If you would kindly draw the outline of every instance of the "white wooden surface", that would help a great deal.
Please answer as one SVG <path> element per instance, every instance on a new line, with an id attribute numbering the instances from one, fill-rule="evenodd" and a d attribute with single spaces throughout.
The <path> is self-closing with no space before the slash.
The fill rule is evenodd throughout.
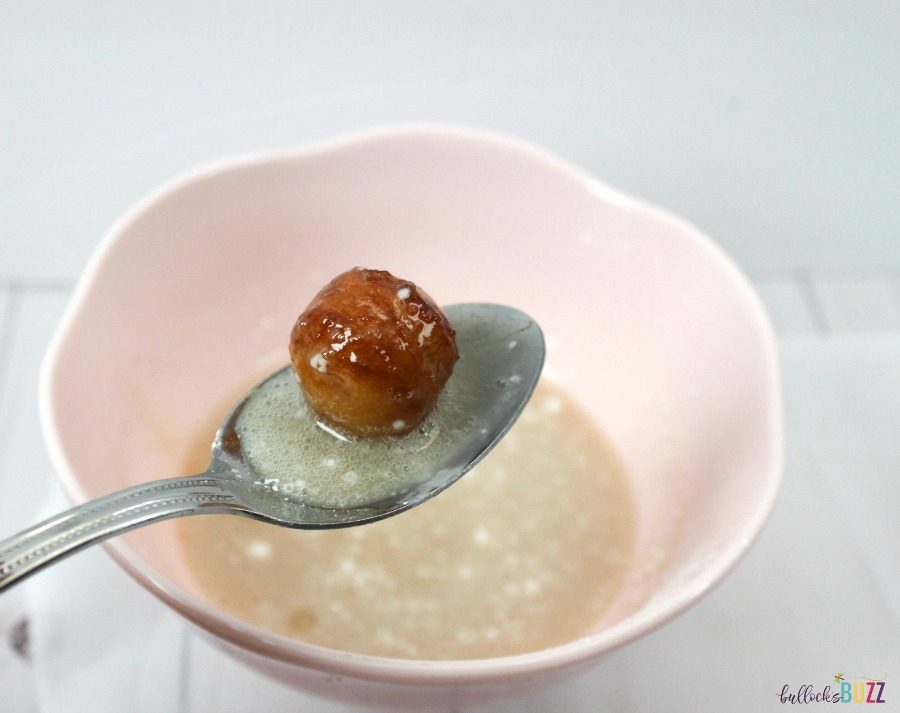
<path id="1" fill-rule="evenodd" d="M 781 710 L 781 686 L 828 685 L 836 674 L 887 677 L 888 709 L 900 710 L 900 526 L 900 200 L 900 91 L 900 5 L 871 2 L 662 3 L 646 1 L 607 3 L 230 3 L 213 12 L 201 4 L 0 3 L 0 487 L 0 536 L 14 532 L 60 502 L 39 433 L 36 388 L 40 359 L 84 262 L 109 222 L 144 192 L 189 165 L 239 151 L 298 143 L 370 124 L 407 119 L 463 122 L 513 132 L 552 148 L 613 183 L 683 214 L 717 238 L 753 278 L 781 337 L 789 448 L 783 492 L 759 541 L 732 575 L 696 607 L 659 631 L 613 654 L 594 671 L 532 699 L 480 709 L 482 713 L 522 711 Z M 67 561 L 0 597 L 0 713 L 147 711 L 205 713 L 252 710 L 346 712 L 350 707 L 305 696 L 244 669 L 202 641 L 95 549 Z"/>

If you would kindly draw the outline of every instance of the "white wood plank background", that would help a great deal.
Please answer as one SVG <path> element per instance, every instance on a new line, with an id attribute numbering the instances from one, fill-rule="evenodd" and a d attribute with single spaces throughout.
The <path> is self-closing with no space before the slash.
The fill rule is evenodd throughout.
<path id="1" fill-rule="evenodd" d="M 512 133 L 546 146 L 613 184 L 685 216 L 713 235 L 752 277 L 780 335 L 787 409 L 788 449 L 784 487 L 768 527 L 742 564 L 707 599 L 659 631 L 611 655 L 596 670 L 533 698 L 469 712 L 783 710 L 777 696 L 783 685 L 827 685 L 835 674 L 888 676 L 889 709 L 898 709 L 895 679 L 900 675 L 900 528 L 896 514 L 900 493 L 900 166 L 900 91 L 900 5 L 871 0 L 737 3 L 595 2 L 382 2 L 226 3 L 213 10 L 193 3 L 38 3 L 10 0 L 0 5 L 0 534 L 15 532 L 61 503 L 39 432 L 36 393 L 39 362 L 82 267 L 107 226 L 141 195 L 188 167 L 234 153 L 298 144 L 378 123 L 414 120 L 470 124 Z M 0 713 L 307 711 L 347 713 L 352 707 L 313 698 L 250 672 L 203 641 L 94 548 L 0 596 Z"/>

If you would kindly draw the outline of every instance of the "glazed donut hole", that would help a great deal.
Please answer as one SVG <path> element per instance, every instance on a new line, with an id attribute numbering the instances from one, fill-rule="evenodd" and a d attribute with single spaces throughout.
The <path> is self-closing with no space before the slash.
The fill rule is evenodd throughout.
<path id="1" fill-rule="evenodd" d="M 321 289 L 296 321 L 291 332 L 289 349 L 292 365 L 307 400 L 317 417 L 330 426 L 354 436 L 400 436 L 408 433 L 420 425 L 434 407 L 458 359 L 455 334 L 446 315 L 428 295 L 411 281 L 398 278 L 384 270 L 354 268 L 337 276 Z"/>

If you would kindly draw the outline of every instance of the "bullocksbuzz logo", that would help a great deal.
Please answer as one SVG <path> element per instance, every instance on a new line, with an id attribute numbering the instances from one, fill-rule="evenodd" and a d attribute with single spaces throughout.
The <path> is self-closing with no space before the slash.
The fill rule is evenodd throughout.
<path id="1" fill-rule="evenodd" d="M 842 673 L 837 673 L 834 678 L 835 688 L 829 684 L 817 690 L 810 684 L 805 684 L 799 687 L 796 692 L 792 692 L 789 685 L 784 685 L 779 695 L 781 703 L 800 704 L 825 703 L 872 703 L 877 704 L 886 702 L 885 691 L 886 673 L 879 678 L 871 678 L 863 676 L 846 676 Z"/>

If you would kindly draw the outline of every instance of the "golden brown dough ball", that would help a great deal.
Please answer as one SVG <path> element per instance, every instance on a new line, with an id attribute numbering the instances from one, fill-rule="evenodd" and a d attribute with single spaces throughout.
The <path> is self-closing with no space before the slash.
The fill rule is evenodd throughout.
<path id="1" fill-rule="evenodd" d="M 454 332 L 446 316 L 427 294 L 410 281 L 399 279 L 386 271 L 355 268 L 337 276 L 320 291 L 297 320 L 291 332 L 290 347 L 291 360 L 310 405 L 319 418 L 343 431 L 362 436 L 403 435 L 418 426 L 433 408 L 458 358 Z"/>

